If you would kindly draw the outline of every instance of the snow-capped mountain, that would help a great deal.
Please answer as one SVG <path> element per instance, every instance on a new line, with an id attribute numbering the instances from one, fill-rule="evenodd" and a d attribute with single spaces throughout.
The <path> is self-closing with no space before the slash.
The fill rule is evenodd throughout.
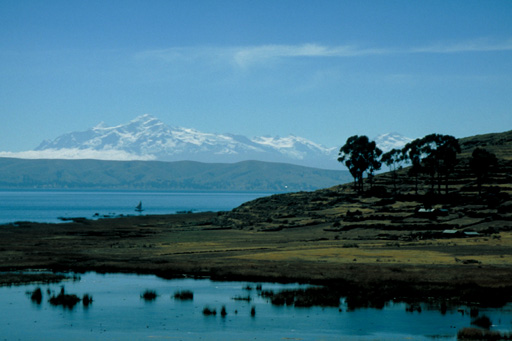
<path id="1" fill-rule="evenodd" d="M 382 134 L 378 136 L 374 139 L 378 148 L 380 148 L 384 153 L 389 151 L 393 149 L 402 149 L 405 145 L 413 140 L 412 138 L 409 138 L 397 133 L 388 133 L 386 134 Z"/>
<path id="2" fill-rule="evenodd" d="M 292 135 L 285 137 L 272 137 L 264 136 L 249 138 L 241 135 L 204 133 L 194 129 L 181 127 L 170 127 L 155 117 L 145 114 L 125 124 L 109 127 L 102 123 L 86 131 L 64 134 L 53 140 L 45 140 L 34 150 L 16 153 L 0 152 L 0 157 L 11 157 L 29 159 L 79 159 L 124 160 L 195 161 L 214 163 L 228 163 L 251 160 L 288 163 L 318 168 L 339 170 L 342 166 L 337 161 L 339 146 L 329 148 L 300 137 Z M 395 148 L 401 148 L 412 139 L 396 133 L 380 135 L 374 139 L 378 147 L 385 152 Z"/>
<path id="3" fill-rule="evenodd" d="M 338 169 L 340 164 L 336 161 L 338 148 L 328 148 L 303 138 L 291 135 L 286 137 L 256 137 L 252 139 L 243 136 L 231 134 L 215 134 L 201 132 L 193 129 L 180 127 L 170 127 L 151 115 L 143 115 L 126 124 L 110 127 L 100 124 L 93 128 L 86 131 L 65 134 L 51 141 L 47 140 L 42 143 L 34 150 L 50 158 L 60 157 L 65 158 L 86 158 L 177 161 L 182 160 L 188 160 L 206 162 L 234 162 L 246 160 L 254 160 L 290 163 L 320 168 Z"/>

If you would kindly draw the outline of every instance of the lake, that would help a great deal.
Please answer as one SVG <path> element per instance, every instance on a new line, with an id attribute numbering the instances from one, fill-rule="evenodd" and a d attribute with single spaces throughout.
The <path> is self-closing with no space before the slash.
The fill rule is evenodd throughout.
<path id="1" fill-rule="evenodd" d="M 404 303 L 389 304 L 382 310 L 366 308 L 348 311 L 342 298 L 339 308 L 298 308 L 286 306 L 274 306 L 258 294 L 257 284 L 244 282 L 217 282 L 206 279 L 181 279 L 167 280 L 149 275 L 107 274 L 87 273 L 81 275 L 80 281 L 69 281 L 58 284 L 12 286 L 0 288 L 0 328 L 3 338 L 9 339 L 153 339 L 202 340 L 276 340 L 280 339 L 325 340 L 349 339 L 354 340 L 430 340 L 435 339 L 454 340 L 459 329 L 470 326 L 470 313 L 461 314 L 458 309 L 469 311 L 469 307 L 459 307 L 443 314 L 424 305 L 421 312 L 407 312 Z M 63 285 L 67 293 L 81 297 L 85 294 L 92 295 L 93 303 L 85 308 L 80 302 L 73 309 L 50 305 L 48 291 L 57 294 Z M 494 323 L 493 330 L 510 330 L 512 319 L 512 305 L 501 309 L 481 309 Z M 303 287 L 296 284 L 259 283 L 263 290 L 278 290 Z M 174 293 L 181 290 L 193 291 L 193 301 L 184 301 L 173 299 Z M 43 292 L 43 298 L 40 304 L 31 301 L 30 293 L 39 287 Z M 147 289 L 157 292 L 157 298 L 153 301 L 146 301 L 140 297 Z M 202 311 L 207 306 L 218 311 L 216 316 L 205 316 Z M 252 301 L 233 300 L 237 297 L 250 297 Z M 219 314 L 224 305 L 228 314 L 224 317 Z M 254 306 L 255 316 L 250 314 Z"/>
<path id="2" fill-rule="evenodd" d="M 136 215 L 135 206 L 141 201 L 144 209 L 143 214 L 172 214 L 182 211 L 202 212 L 207 211 L 227 211 L 239 206 L 243 203 L 260 197 L 267 196 L 274 193 L 246 192 L 155 192 L 133 191 L 66 191 L 48 190 L 26 191 L 16 191 L 0 190 L 0 225 L 17 221 L 49 222 L 53 223 L 62 222 L 59 217 L 67 218 L 80 217 L 91 219 L 97 217 L 125 215 Z"/>

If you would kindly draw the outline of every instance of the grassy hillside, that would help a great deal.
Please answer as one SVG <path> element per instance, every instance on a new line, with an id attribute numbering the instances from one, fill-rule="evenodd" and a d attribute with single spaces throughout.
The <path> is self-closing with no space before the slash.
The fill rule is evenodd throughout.
<path id="1" fill-rule="evenodd" d="M 432 185 L 432 178 L 423 174 L 418 177 L 418 194 L 415 190 L 416 179 L 408 174 L 408 167 L 397 172 L 395 187 L 391 171 L 375 177 L 372 191 L 366 181 L 364 193 L 355 193 L 351 183 L 307 193 L 297 193 L 278 195 L 253 201 L 245 204 L 222 217 L 221 224 L 232 227 L 248 226 L 252 228 L 269 231 L 308 226 L 320 226 L 332 232 L 339 233 L 338 237 L 343 238 L 345 234 L 354 229 L 362 236 L 372 231 L 372 235 L 383 234 L 399 235 L 404 231 L 422 232 L 413 237 L 427 238 L 429 231 L 441 231 L 447 229 L 455 229 L 477 231 L 512 230 L 512 132 L 482 135 L 460 140 L 462 150 L 457 165 L 448 182 L 448 194 L 445 193 L 445 184 L 441 188 L 441 193 L 437 192 L 437 184 Z M 498 156 L 499 166 L 484 183 L 482 194 L 478 193 L 476 177 L 469 168 L 469 158 L 476 147 L 485 148 Z M 419 208 L 437 210 L 438 213 L 418 213 Z"/>
<path id="2" fill-rule="evenodd" d="M 0 158 L 0 188 L 40 188 L 123 189 L 154 190 L 206 190 L 229 191 L 293 191 L 312 190 L 350 181 L 349 173 L 345 171 L 324 170 L 281 163 L 250 161 L 231 164 L 211 164 L 187 161 L 175 162 L 128 161 L 70 160 L 32 160 L 5 158 Z"/>

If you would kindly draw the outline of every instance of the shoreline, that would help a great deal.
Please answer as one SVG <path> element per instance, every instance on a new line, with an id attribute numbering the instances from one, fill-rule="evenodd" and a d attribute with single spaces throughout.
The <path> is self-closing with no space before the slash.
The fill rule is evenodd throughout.
<path id="1" fill-rule="evenodd" d="M 0 230 L 0 271 L 21 271 L 29 269 L 46 269 L 56 272 L 85 272 L 150 274 L 169 279 L 187 276 L 226 281 L 271 282 L 293 282 L 322 285 L 343 296 L 352 297 L 364 306 L 381 306 L 386 301 L 398 298 L 407 301 L 465 302 L 485 306 L 499 306 L 512 301 L 512 287 L 507 280 L 512 278 L 512 267 L 502 258 L 494 240 L 489 238 L 446 240 L 430 243 L 381 241 L 368 231 L 364 239 L 338 239 L 322 225 L 299 227 L 270 232 L 222 227 L 216 223 L 223 212 L 203 212 L 199 213 L 149 216 L 135 216 L 50 224 L 27 223 L 20 226 L 3 225 Z M 502 249 L 508 247 L 512 237 L 512 232 L 502 232 L 500 241 Z M 486 260 L 465 263 L 456 259 L 471 259 L 478 254 Z"/>

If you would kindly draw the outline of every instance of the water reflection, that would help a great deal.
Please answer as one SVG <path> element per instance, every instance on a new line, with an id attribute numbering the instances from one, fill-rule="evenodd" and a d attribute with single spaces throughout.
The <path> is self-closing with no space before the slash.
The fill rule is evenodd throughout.
<path id="1" fill-rule="evenodd" d="M 293 284 L 283 285 L 270 283 L 252 284 L 237 282 L 218 282 L 188 279 L 166 280 L 153 276 L 86 273 L 79 281 L 63 283 L 64 287 L 56 284 L 1 287 L 0 294 L 0 327 L 6 339 L 88 339 L 92 338 L 137 339 L 152 337 L 174 337 L 185 340 L 208 339 L 270 339 L 293 338 L 335 340 L 345 337 L 351 339 L 429 339 L 441 336 L 454 340 L 459 329 L 471 327 L 472 315 L 487 316 L 493 324 L 491 330 L 508 331 L 512 326 L 512 310 L 509 305 L 502 309 L 480 309 L 478 313 L 465 306 L 456 308 L 448 307 L 443 313 L 427 303 L 408 304 L 404 303 L 387 303 L 381 310 L 369 308 L 350 310 L 346 299 L 330 301 L 325 298 L 321 288 Z M 71 306 L 52 304 L 49 300 L 60 295 L 75 296 L 80 301 Z M 319 307 L 309 299 L 300 296 L 305 293 L 313 293 L 328 302 Z M 156 294 L 150 302 L 142 297 L 146 292 Z M 203 313 L 206 308 L 217 313 L 208 315 Z M 271 304 L 277 296 L 279 305 Z"/>

